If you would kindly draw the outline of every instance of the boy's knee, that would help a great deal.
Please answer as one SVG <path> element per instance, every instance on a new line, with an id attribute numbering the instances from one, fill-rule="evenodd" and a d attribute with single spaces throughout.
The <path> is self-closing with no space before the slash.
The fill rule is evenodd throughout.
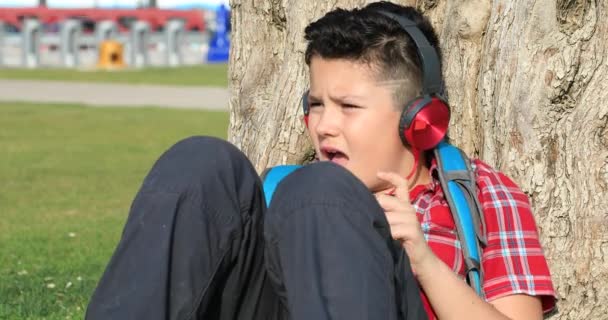
<path id="1" fill-rule="evenodd" d="M 284 208 L 288 208 L 301 207 L 316 204 L 325 205 L 339 205 L 345 203 L 373 210 L 372 207 L 377 204 L 373 196 L 362 182 L 350 172 L 344 168 L 331 162 L 320 162 L 305 166 L 297 170 L 285 178 L 278 186 L 273 198 L 272 207 L 283 208 L 281 211 L 285 211 Z"/>
<path id="2" fill-rule="evenodd" d="M 273 242 L 290 233 L 290 225 L 302 229 L 310 228 L 312 234 L 321 224 L 348 225 L 360 230 L 372 230 L 380 225 L 387 225 L 383 212 L 374 196 L 361 181 L 346 169 L 330 162 L 322 162 L 305 166 L 295 171 L 284 179 L 278 186 L 267 214 L 265 224 L 265 234 L 267 241 Z"/>
<path id="3" fill-rule="evenodd" d="M 222 139 L 206 136 L 193 136 L 184 139 L 173 145 L 162 157 L 171 157 L 182 162 L 186 162 L 201 166 L 214 166 L 223 165 L 236 158 L 243 158 L 245 157 L 240 150 L 230 143 Z"/>
<path id="4" fill-rule="evenodd" d="M 288 176 L 282 181 L 278 187 L 277 194 L 278 198 L 293 198 L 291 197 L 314 199 L 334 198 L 343 196 L 345 191 L 355 188 L 362 184 L 354 175 L 344 168 L 331 162 L 319 162 L 302 167 Z"/>
<path id="5" fill-rule="evenodd" d="M 233 145 L 228 142 L 218 138 L 203 136 L 194 136 L 179 141 L 162 154 L 155 164 L 144 182 L 144 186 L 155 183 L 160 180 L 166 187 L 175 191 L 179 191 L 184 187 L 204 181 L 209 180 L 227 175 L 232 176 L 239 173 L 253 170 L 252 166 L 243 153 Z"/>

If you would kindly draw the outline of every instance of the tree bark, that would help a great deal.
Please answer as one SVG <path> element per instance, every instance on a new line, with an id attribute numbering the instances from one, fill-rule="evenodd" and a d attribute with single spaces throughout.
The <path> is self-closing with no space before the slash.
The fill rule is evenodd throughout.
<path id="1" fill-rule="evenodd" d="M 416 6 L 428 15 L 439 33 L 444 55 L 444 70 L 452 112 L 450 135 L 455 144 L 512 177 L 530 197 L 559 297 L 559 312 L 551 319 L 608 319 L 608 81 L 608 18 L 608 2 L 603 0 L 419 0 L 396 2 Z M 304 49 L 303 28 L 333 7 L 351 7 L 364 5 L 367 1 L 347 0 L 323 1 L 272 0 L 232 1 L 232 44 L 230 62 L 231 113 L 229 139 L 248 155 L 258 170 L 274 165 L 301 161 L 309 145 L 301 119 L 300 98 L 308 83 L 308 72 L 303 60 Z"/>

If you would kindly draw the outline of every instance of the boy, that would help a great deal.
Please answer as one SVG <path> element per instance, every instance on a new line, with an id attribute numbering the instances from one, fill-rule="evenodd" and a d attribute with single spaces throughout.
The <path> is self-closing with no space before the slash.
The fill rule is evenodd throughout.
<path id="1" fill-rule="evenodd" d="M 400 128 L 403 108 L 426 87 L 426 76 L 415 44 L 392 15 L 410 19 L 438 52 L 437 37 L 427 20 L 415 9 L 382 2 L 351 11 L 336 9 L 305 28 L 307 47 L 305 59 L 310 71 L 310 89 L 305 98 L 306 124 L 319 161 L 294 172 L 279 185 L 270 207 L 266 210 L 259 180 L 247 158 L 226 142 L 208 138 L 190 138 L 176 144 L 157 161 L 136 196 L 120 243 L 92 299 L 86 316 L 91 319 L 404 319 L 525 319 L 539 318 L 554 306 L 554 292 L 526 196 L 509 179 L 476 159 L 473 163 L 486 223 L 487 246 L 483 249 L 484 299 L 478 297 L 462 279 L 464 270 L 462 253 L 451 215 L 436 177 L 437 169 L 431 154 L 411 144 Z"/>

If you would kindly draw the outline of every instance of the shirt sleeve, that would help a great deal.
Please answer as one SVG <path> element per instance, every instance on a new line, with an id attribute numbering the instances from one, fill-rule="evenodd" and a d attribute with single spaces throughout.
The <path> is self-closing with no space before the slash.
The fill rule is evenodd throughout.
<path id="1" fill-rule="evenodd" d="M 547 262 L 540 243 L 537 228 L 527 196 L 514 182 L 503 174 L 494 170 L 486 164 L 478 160 L 474 160 L 473 164 L 477 173 L 478 193 L 486 224 L 487 245 L 482 251 L 482 266 L 483 290 L 487 301 L 491 301 L 501 297 L 517 294 L 523 294 L 541 297 L 544 312 L 548 312 L 554 309 L 556 296 Z"/>

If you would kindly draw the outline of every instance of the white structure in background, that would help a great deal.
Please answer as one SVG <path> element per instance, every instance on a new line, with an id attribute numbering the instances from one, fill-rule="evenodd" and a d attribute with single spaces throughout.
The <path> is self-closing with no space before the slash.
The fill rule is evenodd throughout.
<path id="1" fill-rule="evenodd" d="M 4 63 L 4 41 L 5 27 L 4 22 L 0 21 L 0 65 L 1 67 Z"/>
<path id="2" fill-rule="evenodd" d="M 159 8 L 175 9 L 179 9 L 200 8 L 208 10 L 214 10 L 222 4 L 229 8 L 229 0 L 156 0 L 157 4 Z M 54 0 L 54 1 L 71 1 L 69 0 Z M 49 1 L 53 1 L 53 0 L 48 0 Z M 123 0 L 128 1 L 130 0 Z"/>
<path id="3" fill-rule="evenodd" d="M 35 68 L 39 65 L 40 61 L 40 51 L 39 49 L 40 45 L 41 31 L 42 33 L 41 25 L 39 21 L 35 19 L 27 19 L 23 21 L 22 30 L 22 63 L 24 67 L 29 68 Z"/>
<path id="4" fill-rule="evenodd" d="M 147 22 L 138 20 L 134 22 L 131 26 L 130 31 L 130 55 L 129 64 L 131 67 L 140 68 L 148 65 L 149 61 L 148 52 L 148 48 L 150 33 L 150 27 Z"/>
<path id="5" fill-rule="evenodd" d="M 114 21 L 109 20 L 105 20 L 97 23 L 95 27 L 95 40 L 98 45 L 102 42 L 107 40 L 116 39 L 118 36 L 118 27 Z"/>
<path id="6" fill-rule="evenodd" d="M 82 25 L 79 20 L 69 19 L 71 20 L 66 20 L 61 23 L 60 32 L 60 46 L 62 61 L 63 65 L 67 67 L 74 67 L 79 65 L 79 41 L 82 31 Z"/>
<path id="7" fill-rule="evenodd" d="M 183 64 L 183 54 L 181 48 L 185 30 L 183 21 L 179 20 L 171 20 L 166 23 L 165 28 L 165 38 L 166 44 L 165 57 L 165 61 L 166 65 L 171 66 L 177 66 Z"/>

